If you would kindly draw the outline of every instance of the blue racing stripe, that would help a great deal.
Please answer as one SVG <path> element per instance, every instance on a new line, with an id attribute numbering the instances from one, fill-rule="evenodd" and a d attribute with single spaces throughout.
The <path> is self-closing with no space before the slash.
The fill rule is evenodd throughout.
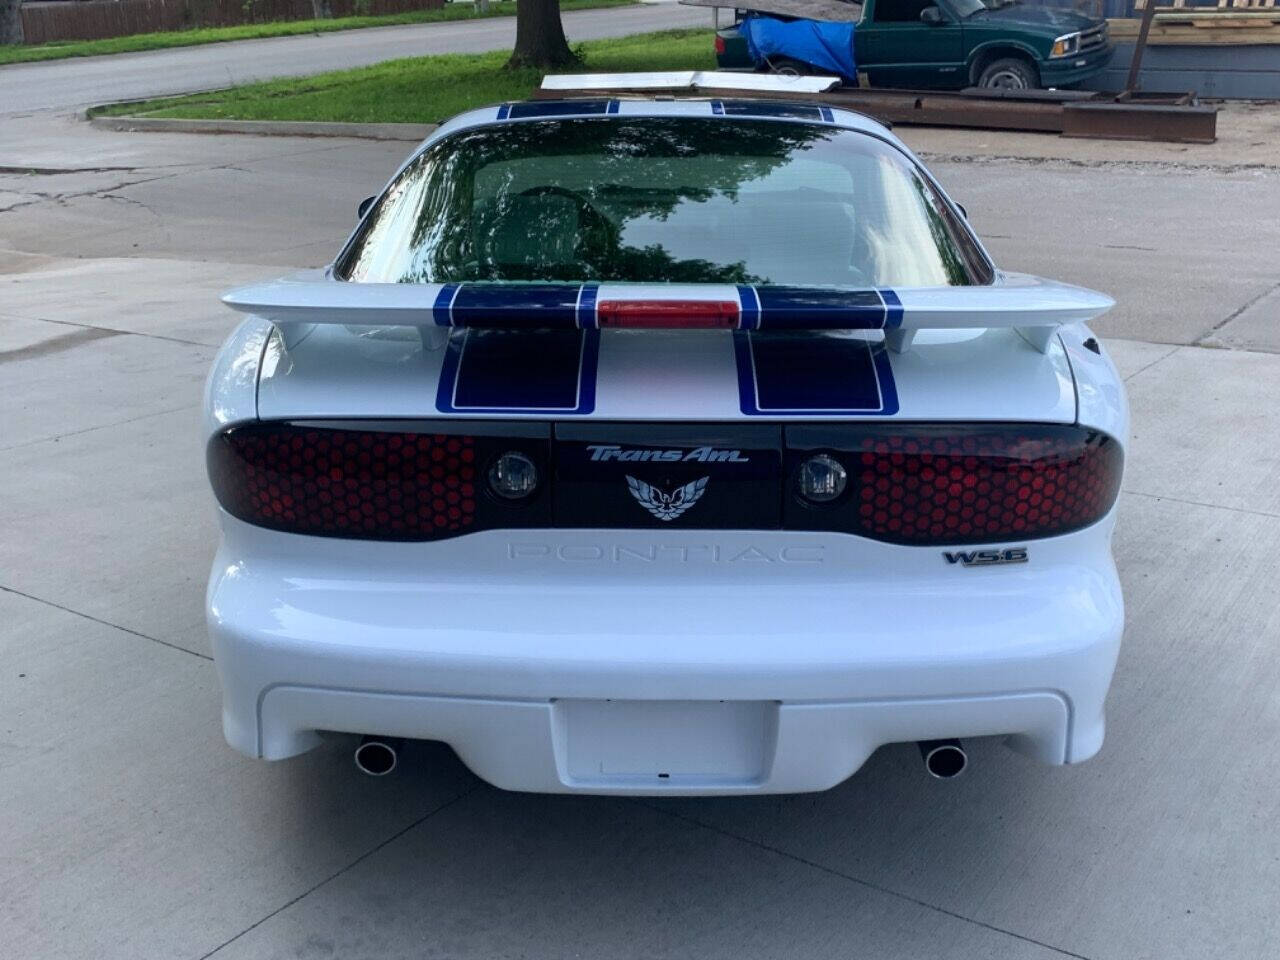
<path id="1" fill-rule="evenodd" d="M 580 284 L 521 284 L 517 285 L 464 283 L 459 285 L 450 312 L 452 324 L 461 327 L 492 328 L 576 328 Z"/>
<path id="2" fill-rule="evenodd" d="M 563 330 L 522 331 L 469 329 L 452 333 L 447 347 L 437 391 L 436 407 L 440 412 L 490 414 L 552 413 L 562 415 L 580 415 L 594 412 L 600 335 L 595 331 Z"/>
<path id="3" fill-rule="evenodd" d="M 507 120 L 510 113 L 511 104 L 505 103 L 498 107 L 497 120 Z"/>
<path id="4" fill-rule="evenodd" d="M 736 332 L 734 342 L 741 410 L 746 416 L 771 417 L 862 415 L 892 415 L 898 413 L 899 403 L 888 354 L 883 344 L 852 337 L 828 334 Z"/>
<path id="5" fill-rule="evenodd" d="M 710 103 L 711 110 L 713 115 L 722 116 L 725 114 L 725 106 L 720 100 L 712 100 Z"/>
<path id="6" fill-rule="evenodd" d="M 816 120 L 829 120 L 822 112 L 825 108 L 816 105 L 780 102 L 728 102 L 712 101 L 713 113 L 717 104 L 722 108 L 718 112 L 728 116 L 764 117 Z"/>
<path id="7" fill-rule="evenodd" d="M 576 326 L 585 329 L 594 329 L 598 327 L 598 318 L 596 312 L 599 284 L 586 284 L 581 287 L 576 310 Z"/>
<path id="8" fill-rule="evenodd" d="M 737 288 L 740 301 L 740 316 L 739 329 L 746 330 L 757 329 L 760 325 L 760 303 L 755 287 L 748 285 L 739 285 Z"/>
<path id="9" fill-rule="evenodd" d="M 537 101 L 510 104 L 507 117 L 500 116 L 499 119 L 519 119 L 528 118 L 585 115 L 602 115 L 609 112 L 609 99 L 593 100 Z"/>
<path id="10" fill-rule="evenodd" d="M 891 289 L 881 289 L 879 292 L 884 301 L 886 312 L 884 327 L 888 329 L 893 329 L 901 326 L 904 310 L 902 303 L 896 293 Z"/>
<path id="11" fill-rule="evenodd" d="M 755 288 L 760 304 L 760 329 L 881 329 L 885 324 L 887 312 L 886 302 L 876 290 L 852 291 L 828 290 L 813 288 L 763 285 Z"/>
<path id="12" fill-rule="evenodd" d="M 608 114 L 618 114 L 620 107 L 620 102 L 617 100 L 610 100 L 607 105 L 606 112 Z"/>
<path id="13" fill-rule="evenodd" d="M 822 120 L 829 123 L 834 123 L 834 118 L 833 111 L 828 107 L 820 105 L 819 110 Z"/>
<path id="14" fill-rule="evenodd" d="M 458 289 L 459 284 L 444 284 L 439 291 L 432 308 L 433 322 L 438 326 L 451 326 L 451 320 L 450 307 Z"/>

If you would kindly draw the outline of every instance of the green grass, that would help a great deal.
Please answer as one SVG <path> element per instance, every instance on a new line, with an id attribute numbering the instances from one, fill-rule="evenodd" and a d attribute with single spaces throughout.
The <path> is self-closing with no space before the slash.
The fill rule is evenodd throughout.
<path id="1" fill-rule="evenodd" d="M 108 107 L 102 113 L 152 117 L 257 120 L 435 123 L 471 107 L 527 97 L 541 82 L 542 72 L 530 69 L 506 70 L 507 51 L 481 54 L 453 54 L 391 61 L 368 67 L 321 74 L 305 78 L 271 81 L 203 94 Z M 669 31 L 587 42 L 574 49 L 584 58 L 580 70 L 595 72 L 714 69 L 714 56 L 711 33 L 706 29 Z"/>
<path id="2" fill-rule="evenodd" d="M 115 54 L 250 39 L 299 35 L 352 29 L 468 19 L 476 16 L 471 2 L 449 2 L 443 9 L 418 11 L 378 16 L 357 16 L 324 20 L 282 21 L 238 26 L 151 33 L 89 41 L 64 41 L 30 46 L 20 45 L 0 46 L 0 65 L 54 59 Z M 561 0 L 561 10 L 571 10 L 631 5 L 638 0 Z M 494 0 L 486 16 L 509 16 L 515 14 L 516 0 Z"/>

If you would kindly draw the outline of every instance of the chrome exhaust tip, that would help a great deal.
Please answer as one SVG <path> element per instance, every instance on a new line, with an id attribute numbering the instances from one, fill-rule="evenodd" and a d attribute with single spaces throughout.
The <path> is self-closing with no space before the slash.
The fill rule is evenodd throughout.
<path id="1" fill-rule="evenodd" d="M 353 754 L 355 765 L 363 774 L 376 777 L 388 775 L 397 767 L 398 754 L 402 746 L 402 740 L 372 736 L 364 736 Z"/>
<path id="2" fill-rule="evenodd" d="M 948 779 L 956 777 L 964 771 L 967 765 L 967 755 L 959 739 L 945 739 L 943 740 L 921 741 L 917 743 L 927 771 L 931 776 L 941 779 Z"/>

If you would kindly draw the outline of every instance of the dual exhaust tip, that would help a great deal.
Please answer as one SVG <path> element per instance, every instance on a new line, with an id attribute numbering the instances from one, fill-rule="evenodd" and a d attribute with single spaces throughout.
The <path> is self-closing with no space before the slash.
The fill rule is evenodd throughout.
<path id="1" fill-rule="evenodd" d="M 365 736 L 361 740 L 354 753 L 355 766 L 364 774 L 375 777 L 386 776 L 394 771 L 398 763 L 398 756 L 403 744 L 402 739 Z M 962 773 L 967 765 L 967 754 L 958 738 L 917 742 L 926 770 L 931 776 L 941 779 L 951 779 Z"/>

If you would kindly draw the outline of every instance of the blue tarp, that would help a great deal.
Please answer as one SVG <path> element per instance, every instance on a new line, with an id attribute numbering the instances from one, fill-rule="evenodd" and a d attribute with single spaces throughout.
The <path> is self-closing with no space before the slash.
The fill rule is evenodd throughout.
<path id="1" fill-rule="evenodd" d="M 749 16 L 741 25 L 748 47 L 749 54 L 758 66 L 765 64 L 766 59 L 785 57 L 805 62 L 823 71 L 833 73 L 852 83 L 856 83 L 856 70 L 853 39 L 854 24 L 850 22 L 821 22 L 808 20 L 784 21 L 764 16 Z"/>

